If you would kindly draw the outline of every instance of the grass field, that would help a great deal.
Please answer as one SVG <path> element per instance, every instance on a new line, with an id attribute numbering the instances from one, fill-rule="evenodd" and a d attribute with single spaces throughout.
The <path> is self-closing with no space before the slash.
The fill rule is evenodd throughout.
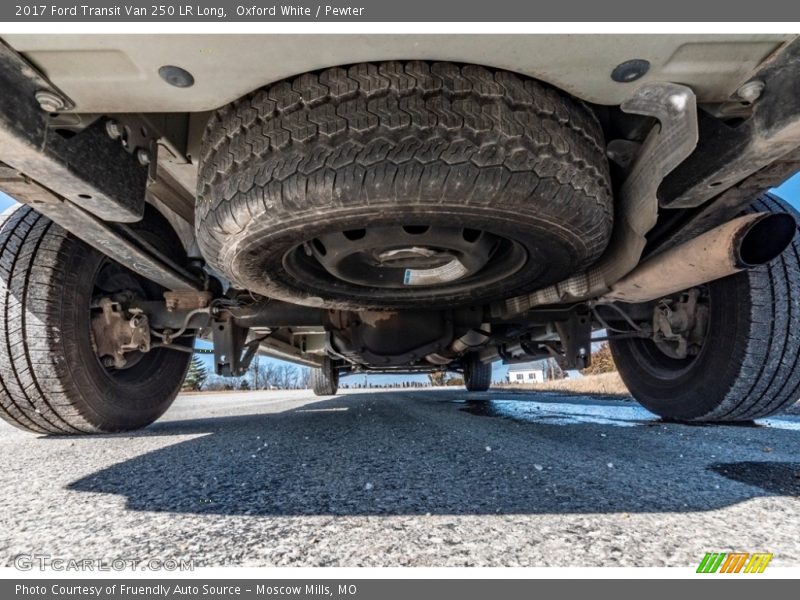
<path id="1" fill-rule="evenodd" d="M 534 384 L 509 384 L 502 386 L 511 389 L 525 389 L 541 391 L 555 391 L 582 394 L 590 394 L 626 397 L 630 394 L 617 372 L 612 372 L 595 375 L 591 375 L 578 378 L 570 378 Z"/>

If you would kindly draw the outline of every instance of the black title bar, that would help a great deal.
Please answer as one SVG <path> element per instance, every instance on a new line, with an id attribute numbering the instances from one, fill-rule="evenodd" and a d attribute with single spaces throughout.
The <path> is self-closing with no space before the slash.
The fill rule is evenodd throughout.
<path id="1" fill-rule="evenodd" d="M 798 18 L 796 5 L 785 0 L 761 0 L 757 3 L 741 0 L 671 0 L 667 2 L 643 2 L 639 0 L 561 0 L 557 1 L 487 0 L 336 0 L 330 3 L 277 3 L 268 1 L 218 0 L 181 1 L 157 0 L 146 2 L 139 0 L 67 0 L 45 2 L 12 0 L 0 4 L 0 22 L 274 22 L 716 22 L 790 22 Z"/>

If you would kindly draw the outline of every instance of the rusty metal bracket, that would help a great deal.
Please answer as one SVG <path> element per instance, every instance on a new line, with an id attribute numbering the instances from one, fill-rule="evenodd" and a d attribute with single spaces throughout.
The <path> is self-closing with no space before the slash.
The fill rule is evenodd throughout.
<path id="1" fill-rule="evenodd" d="M 800 37 L 782 48 L 762 65 L 739 90 L 739 96 L 734 99 L 752 108 L 752 115 L 739 124 L 729 124 L 709 114 L 703 114 L 699 122 L 701 135 L 697 148 L 682 164 L 665 178 L 659 192 L 661 206 L 665 208 L 690 208 L 697 207 L 792 151 L 800 146 Z M 751 97 L 740 90 L 758 89 L 757 95 Z"/>
<path id="2" fill-rule="evenodd" d="M 687 86 L 669 83 L 652 83 L 641 86 L 620 108 L 625 112 L 653 117 L 660 122 L 649 133 L 616 198 L 616 219 L 611 240 L 604 254 L 594 266 L 557 284 L 529 294 L 509 299 L 492 307 L 493 317 L 520 314 L 535 306 L 582 301 L 606 293 L 612 285 L 636 266 L 646 245 L 645 235 L 655 226 L 658 214 L 658 188 L 664 177 L 690 155 L 698 142 L 697 113 L 695 95 Z"/>
<path id="3" fill-rule="evenodd" d="M 210 291 L 169 291 L 164 293 L 166 308 L 167 312 L 179 311 L 183 311 L 207 308 L 210 304 L 212 299 L 212 295 Z"/>
<path id="4" fill-rule="evenodd" d="M 560 367 L 567 369 L 583 369 L 591 366 L 592 351 L 591 347 L 592 343 L 591 338 L 592 328 L 591 319 L 588 314 L 582 314 L 572 313 L 568 321 L 561 321 L 554 323 L 561 343 L 562 354 L 556 354 L 555 358 Z"/>
<path id="5" fill-rule="evenodd" d="M 9 195 L 20 201 L 30 205 L 38 212 L 44 215 L 88 244 L 122 265 L 170 290 L 177 291 L 198 291 L 203 289 L 203 283 L 191 273 L 178 267 L 167 259 L 155 255 L 146 249 L 136 244 L 134 240 L 120 234 L 112 224 L 106 223 L 87 211 L 58 196 L 35 182 L 16 173 L 10 169 L 4 169 L 0 163 L 0 188 L 8 191 Z"/>
<path id="6" fill-rule="evenodd" d="M 226 377 L 237 377 L 245 374 L 258 349 L 261 338 L 247 342 L 249 329 L 237 326 L 229 316 L 215 320 L 211 324 L 215 363 L 215 372 L 219 375 Z"/>
<path id="7" fill-rule="evenodd" d="M 721 123 L 711 116 L 701 119 L 701 141 L 694 153 L 662 183 L 658 191 L 662 207 L 696 206 L 668 212 L 651 233 L 646 254 L 651 257 L 684 243 L 736 217 L 764 192 L 776 186 L 800 170 L 800 38 L 796 38 L 768 60 L 749 80 L 763 83 L 761 95 L 752 102 L 752 115 L 737 126 Z"/>
<path id="8" fill-rule="evenodd" d="M 138 222 L 143 216 L 148 169 L 106 134 L 104 119 L 98 120 L 74 135 L 64 136 L 50 124 L 51 113 L 70 109 L 75 105 L 69 98 L 56 88 L 32 65 L 0 41 L 0 161 L 78 206 L 107 221 Z"/>

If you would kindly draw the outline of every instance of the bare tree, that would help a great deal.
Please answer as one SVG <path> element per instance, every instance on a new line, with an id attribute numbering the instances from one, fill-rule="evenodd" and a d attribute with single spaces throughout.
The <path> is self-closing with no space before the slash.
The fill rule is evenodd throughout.
<path id="1" fill-rule="evenodd" d="M 299 382 L 299 387 L 303 389 L 307 389 L 310 387 L 311 369 L 306 367 L 301 367 L 300 369 Z"/>
<path id="2" fill-rule="evenodd" d="M 251 389 L 294 389 L 306 386 L 310 377 L 310 371 L 305 368 L 299 369 L 293 365 L 285 364 L 276 364 L 270 361 L 255 357 L 248 371 L 248 377 L 250 381 Z"/>
<path id="3" fill-rule="evenodd" d="M 551 357 L 545 360 L 545 376 L 547 380 L 551 380 L 564 379 L 566 375 L 555 359 Z"/>
<path id="4" fill-rule="evenodd" d="M 280 389 L 294 389 L 298 387 L 299 376 L 298 369 L 292 365 L 285 364 L 276 368 L 276 386 Z"/>
<path id="5" fill-rule="evenodd" d="M 277 377 L 277 366 L 266 360 L 254 360 L 249 370 L 249 375 L 251 382 L 251 388 L 255 390 L 271 389 L 278 386 L 276 381 Z"/>
<path id="6" fill-rule="evenodd" d="M 446 373 L 443 371 L 436 371 L 428 374 L 428 379 L 431 386 L 444 386 L 446 378 Z"/>
<path id="7" fill-rule="evenodd" d="M 248 375 L 251 381 L 251 389 L 256 390 L 262 389 L 260 386 L 259 368 L 260 362 L 260 356 L 256 354 L 251 363 L 248 369 Z"/>
<path id="8" fill-rule="evenodd" d="M 216 375 L 211 375 L 206 380 L 203 387 L 203 391 L 229 391 L 237 389 L 238 383 L 236 379 L 223 377 Z"/>

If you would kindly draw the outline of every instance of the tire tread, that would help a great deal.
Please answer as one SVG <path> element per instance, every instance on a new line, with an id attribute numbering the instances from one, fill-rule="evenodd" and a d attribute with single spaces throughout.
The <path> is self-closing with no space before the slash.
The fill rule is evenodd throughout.
<path id="1" fill-rule="evenodd" d="M 18 206 L 7 211 L 0 220 L 0 276 L 0 322 L 0 353 L 5 367 L 0 371 L 0 417 L 19 428 L 38 433 L 63 434 L 94 432 L 95 428 L 67 402 L 54 400 L 69 397 L 69 391 L 64 388 L 66 365 L 58 359 L 58 342 L 47 332 L 54 330 L 54 316 L 47 306 L 58 301 L 59 282 L 65 278 L 58 264 L 62 245 L 70 242 L 65 231 L 27 206 Z M 41 305 L 31 302 L 34 290 Z"/>
<path id="2" fill-rule="evenodd" d="M 781 411 L 800 399 L 800 299 L 797 292 L 800 288 L 800 233 L 798 233 L 789 248 L 769 265 L 751 271 L 747 274 L 751 292 L 751 329 L 740 377 L 734 382 L 720 406 L 699 420 L 745 421 L 766 417 Z M 750 212 L 790 212 L 797 218 L 798 214 L 788 203 L 770 194 L 766 194 L 751 205 Z"/>

